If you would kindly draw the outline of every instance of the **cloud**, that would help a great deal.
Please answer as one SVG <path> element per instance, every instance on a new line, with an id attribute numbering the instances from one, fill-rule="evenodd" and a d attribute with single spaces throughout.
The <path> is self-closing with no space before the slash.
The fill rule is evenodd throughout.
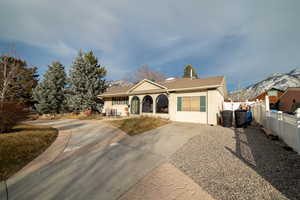
<path id="1" fill-rule="evenodd" d="M 299 49 L 300 39 L 300 27 L 299 16 L 300 2 L 296 0 L 285 1 L 277 0 L 270 2 L 256 0 L 250 1 L 231 0 L 225 1 L 212 0 L 208 1 L 200 0 L 183 1 L 177 0 L 161 1 L 155 0 L 151 1 L 131 0 L 116 1 L 104 0 L 92 0 L 85 2 L 78 0 L 68 0 L 64 1 L 54 0 L 41 1 L 37 0 L 14 0 L 1 0 L 0 5 L 0 29 L 0 40 L 6 40 L 19 41 L 42 48 L 61 56 L 73 56 L 80 48 L 93 50 L 99 52 L 99 56 L 108 69 L 111 78 L 120 78 L 140 65 L 146 64 L 157 69 L 162 69 L 171 76 L 178 75 L 179 70 L 174 70 L 174 63 L 193 62 L 207 64 L 197 71 L 206 75 L 225 74 L 232 83 L 241 82 L 249 83 L 262 78 L 273 72 L 285 72 L 300 65 Z"/>

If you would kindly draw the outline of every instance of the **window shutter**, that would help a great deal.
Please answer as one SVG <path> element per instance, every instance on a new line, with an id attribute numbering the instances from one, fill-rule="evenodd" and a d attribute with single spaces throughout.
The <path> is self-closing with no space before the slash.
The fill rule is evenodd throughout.
<path id="1" fill-rule="evenodd" d="M 182 97 L 177 97 L 177 111 L 182 111 Z"/>
<path id="2" fill-rule="evenodd" d="M 200 96 L 200 112 L 206 112 L 206 96 Z"/>

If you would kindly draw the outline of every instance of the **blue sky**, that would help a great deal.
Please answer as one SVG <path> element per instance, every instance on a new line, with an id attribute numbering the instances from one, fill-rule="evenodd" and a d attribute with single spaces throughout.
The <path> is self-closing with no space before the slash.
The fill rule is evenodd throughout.
<path id="1" fill-rule="evenodd" d="M 268 1 L 254 0 L 250 1 L 236 0 L 228 0 L 224 1 L 216 0 L 195 0 L 183 1 L 177 0 L 153 1 L 135 0 L 91 0 L 87 1 L 73 0 L 1 0 L 0 5 L 0 51 L 4 52 L 9 46 L 14 45 L 18 55 L 24 59 L 30 64 L 37 66 L 41 75 L 45 72 L 48 64 L 57 60 L 63 63 L 68 70 L 79 50 L 93 50 L 102 65 L 106 66 L 108 73 L 107 80 L 114 80 L 122 78 L 142 65 L 147 64 L 151 69 L 165 73 L 167 77 L 182 76 L 183 66 L 192 63 L 201 77 L 225 75 L 230 89 L 235 89 L 239 83 L 245 86 L 262 79 L 276 72 L 287 72 L 300 66 L 300 19 L 300 0 L 276 0 Z"/>

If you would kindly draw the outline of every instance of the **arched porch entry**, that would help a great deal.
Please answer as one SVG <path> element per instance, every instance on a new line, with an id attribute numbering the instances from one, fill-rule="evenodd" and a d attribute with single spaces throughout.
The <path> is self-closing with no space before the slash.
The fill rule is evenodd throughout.
<path id="1" fill-rule="evenodd" d="M 169 102 L 168 97 L 164 94 L 159 94 L 161 95 L 157 96 L 156 101 L 156 113 L 169 113 Z"/>
<path id="2" fill-rule="evenodd" d="M 140 114 L 140 99 L 136 96 L 134 96 L 131 101 L 131 114 Z"/>
<path id="3" fill-rule="evenodd" d="M 142 103 L 142 112 L 145 113 L 153 113 L 153 100 L 151 96 L 148 95 L 144 97 Z"/>

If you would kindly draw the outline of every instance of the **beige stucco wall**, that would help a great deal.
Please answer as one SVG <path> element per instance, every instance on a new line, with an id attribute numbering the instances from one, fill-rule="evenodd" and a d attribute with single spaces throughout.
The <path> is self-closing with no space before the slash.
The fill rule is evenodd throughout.
<path id="1" fill-rule="evenodd" d="M 224 98 L 220 91 L 221 90 L 208 90 L 207 104 L 208 106 L 208 124 L 212 124 L 215 125 L 217 124 L 220 117 L 220 112 L 222 109 L 223 104 L 224 100 Z"/>
<path id="2" fill-rule="evenodd" d="M 220 111 L 222 110 L 222 106 L 224 101 L 224 98 L 221 92 L 217 90 L 209 90 L 207 91 L 196 92 L 184 93 L 171 93 L 170 96 L 170 103 L 169 107 L 170 111 L 170 119 L 174 121 L 189 122 L 199 123 L 206 124 L 211 124 L 215 125 L 218 123 L 218 119 L 220 115 Z M 182 97 L 184 96 L 206 96 L 207 104 L 206 102 L 207 109 L 206 107 L 206 112 L 196 112 L 191 111 L 187 112 L 181 111 L 177 111 L 177 97 Z"/>
<path id="3" fill-rule="evenodd" d="M 128 105 L 112 105 L 112 100 L 111 98 L 107 98 L 105 99 L 104 100 L 104 106 L 102 112 L 103 113 L 105 113 L 107 109 L 117 109 L 117 112 L 121 114 L 121 116 L 127 116 L 128 112 L 126 111 L 126 107 L 128 111 Z"/>
<path id="4" fill-rule="evenodd" d="M 218 122 L 218 118 L 220 115 L 220 111 L 222 110 L 222 106 L 224 101 L 223 92 L 223 88 L 219 88 L 217 89 L 198 92 L 180 93 L 174 93 L 166 94 L 169 99 L 169 114 L 156 113 L 156 99 L 159 94 L 150 94 L 153 100 L 153 113 L 142 113 L 142 104 L 143 98 L 147 95 L 136 95 L 140 100 L 140 115 L 148 115 L 160 117 L 169 119 L 174 121 L 189 122 L 199 123 L 206 124 L 211 124 L 216 125 Z M 206 96 L 207 101 L 206 104 L 207 105 L 206 112 L 193 112 L 177 111 L 177 98 L 182 96 Z M 127 108 L 127 105 L 112 105 L 111 99 L 106 99 L 104 105 L 103 113 L 106 108 L 113 109 L 118 109 L 122 116 L 126 116 L 128 112 L 125 112 L 125 108 Z M 132 100 L 133 96 L 129 96 L 129 103 L 130 105 Z M 131 108 L 128 108 L 129 113 Z"/>
<path id="5" fill-rule="evenodd" d="M 169 106 L 170 106 L 170 119 L 174 121 L 187 122 L 191 122 L 198 123 L 207 124 L 207 110 L 206 108 L 206 112 L 190 111 L 177 111 L 177 97 L 192 96 L 207 96 L 207 92 L 205 91 L 201 92 L 197 92 L 181 93 L 171 93 L 170 96 L 170 102 L 171 102 Z"/>

